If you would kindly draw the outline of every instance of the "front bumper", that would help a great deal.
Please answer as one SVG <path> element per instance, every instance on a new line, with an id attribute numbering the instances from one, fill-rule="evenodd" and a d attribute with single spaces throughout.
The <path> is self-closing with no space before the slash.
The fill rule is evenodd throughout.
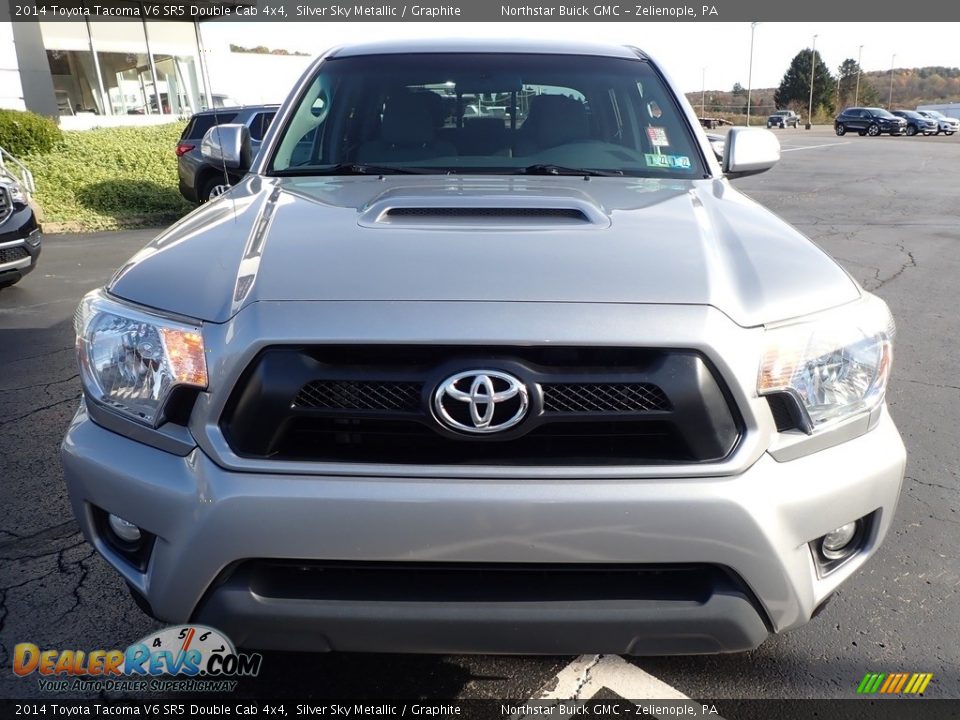
<path id="1" fill-rule="evenodd" d="M 6 250 L 10 258 L 5 261 L 0 255 L 0 284 L 12 279 L 17 280 L 33 270 L 41 252 L 41 234 L 33 209 L 29 206 L 23 206 L 15 210 L 0 226 L 0 251 Z"/>
<path id="2" fill-rule="evenodd" d="M 783 463 L 766 452 L 740 474 L 714 477 L 634 478 L 482 478 L 325 476 L 224 470 L 198 447 L 182 457 L 129 439 L 96 424 L 82 405 L 63 442 L 62 462 L 73 508 L 87 538 L 149 604 L 156 617 L 172 622 L 199 621 L 220 628 L 239 645 L 268 649 L 385 651 L 665 654 L 749 650 L 769 634 L 803 625 L 832 592 L 875 552 L 891 524 L 904 472 L 905 454 L 901 439 L 885 409 L 873 430 L 853 439 Z M 539 574 L 554 568 L 707 567 L 730 580 L 693 599 L 590 595 L 559 600 L 526 577 L 517 581 L 531 588 L 526 597 L 459 594 L 455 598 L 429 597 L 425 590 L 408 596 L 320 594 L 295 582 L 279 586 L 263 581 L 246 561 L 287 560 L 307 571 L 318 562 L 469 568 L 536 566 Z M 842 524 L 874 513 L 861 553 L 826 577 L 818 576 L 809 543 Z M 144 571 L 139 570 L 113 549 L 93 519 L 97 508 L 121 516 L 157 536 Z"/>

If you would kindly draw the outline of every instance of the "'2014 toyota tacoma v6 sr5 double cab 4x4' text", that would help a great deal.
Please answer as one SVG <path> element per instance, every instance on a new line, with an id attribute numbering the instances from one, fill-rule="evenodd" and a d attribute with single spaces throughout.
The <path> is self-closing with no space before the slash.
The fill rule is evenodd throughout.
<path id="1" fill-rule="evenodd" d="M 205 157 L 245 176 L 234 188 L 172 226 L 124 265 L 106 287 L 85 296 L 75 316 L 84 399 L 62 445 L 62 460 L 72 505 L 87 538 L 127 582 L 141 606 L 161 620 L 212 625 L 244 647 L 310 650 L 656 654 L 742 651 L 810 620 L 831 594 L 872 556 L 891 526 L 904 471 L 905 450 L 884 402 L 895 328 L 888 309 L 809 240 L 732 187 L 728 179 L 769 169 L 779 158 L 779 143 L 766 129 L 733 128 L 719 161 L 686 100 L 652 59 L 635 48 L 545 43 L 433 41 L 347 47 L 328 52 L 310 67 L 279 112 L 253 161 L 246 127 L 221 124 L 204 137 Z"/>

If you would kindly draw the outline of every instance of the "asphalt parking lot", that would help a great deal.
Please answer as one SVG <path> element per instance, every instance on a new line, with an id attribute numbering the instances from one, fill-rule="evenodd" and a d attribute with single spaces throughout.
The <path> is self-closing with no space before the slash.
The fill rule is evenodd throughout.
<path id="1" fill-rule="evenodd" d="M 889 302 L 898 323 L 894 376 L 887 400 L 909 451 L 908 469 L 894 528 L 874 561 L 844 586 L 822 615 L 800 630 L 772 638 L 754 652 L 731 656 L 612 659 L 553 657 L 443 657 L 266 653 L 260 677 L 240 683 L 239 694 L 245 697 L 453 698 L 529 698 L 543 689 L 576 687 L 601 668 L 625 669 L 630 688 L 612 688 L 623 697 L 660 696 L 675 691 L 694 698 L 851 698 L 865 672 L 933 672 L 928 697 L 960 698 L 960 518 L 957 495 L 960 486 L 960 353 L 958 347 L 960 288 L 960 137 L 837 137 L 830 128 L 776 131 L 783 147 L 783 160 L 770 172 L 735 182 L 737 186 L 784 217 L 837 258 L 857 280 Z M 153 235 L 155 230 L 46 238 L 39 268 L 19 285 L 0 293 L 0 585 L 0 696 L 7 698 L 45 697 L 33 679 L 19 680 L 9 671 L 13 644 L 31 641 L 45 648 L 120 648 L 161 626 L 138 611 L 117 576 L 84 542 L 71 516 L 57 457 L 58 445 L 81 395 L 73 355 L 72 313 L 82 294 L 107 280 L 114 269 Z"/>

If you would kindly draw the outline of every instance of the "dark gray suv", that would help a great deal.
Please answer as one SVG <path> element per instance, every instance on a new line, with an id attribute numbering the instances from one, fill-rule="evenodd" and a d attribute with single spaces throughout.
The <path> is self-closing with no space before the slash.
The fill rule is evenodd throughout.
<path id="1" fill-rule="evenodd" d="M 890 113 L 885 109 L 873 107 L 853 107 L 844 109 L 835 119 L 835 131 L 838 136 L 843 136 L 848 131 L 857 131 L 860 136 L 877 136 L 883 134 L 896 135 L 905 134 L 907 130 L 907 121 Z"/>
<path id="2" fill-rule="evenodd" d="M 240 179 L 240 175 L 215 167 L 204 160 L 201 154 L 201 142 L 205 133 L 214 126 L 229 123 L 244 124 L 249 130 L 252 153 L 256 153 L 265 134 L 278 109 L 278 105 L 252 105 L 240 107 L 218 108 L 202 111 L 193 115 L 183 132 L 175 149 L 178 160 L 179 191 L 190 202 L 202 203 L 220 194 Z"/>

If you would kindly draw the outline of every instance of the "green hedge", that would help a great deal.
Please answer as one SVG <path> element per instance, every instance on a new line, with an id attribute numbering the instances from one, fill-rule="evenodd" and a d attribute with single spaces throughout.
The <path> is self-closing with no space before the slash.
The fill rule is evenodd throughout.
<path id="1" fill-rule="evenodd" d="M 20 157 L 28 154 L 50 152 L 62 140 L 62 134 L 56 123 L 50 119 L 30 112 L 2 109 L 0 113 L 0 146 L 16 157 Z"/>
<path id="2" fill-rule="evenodd" d="M 62 142 L 51 152 L 27 156 L 26 161 L 34 176 L 37 188 L 36 200 L 42 209 L 45 223 L 65 223 L 70 230 L 86 231 L 169 224 L 194 208 L 178 192 L 177 161 L 174 150 L 185 123 L 178 122 L 158 126 L 111 128 L 64 132 Z"/>

